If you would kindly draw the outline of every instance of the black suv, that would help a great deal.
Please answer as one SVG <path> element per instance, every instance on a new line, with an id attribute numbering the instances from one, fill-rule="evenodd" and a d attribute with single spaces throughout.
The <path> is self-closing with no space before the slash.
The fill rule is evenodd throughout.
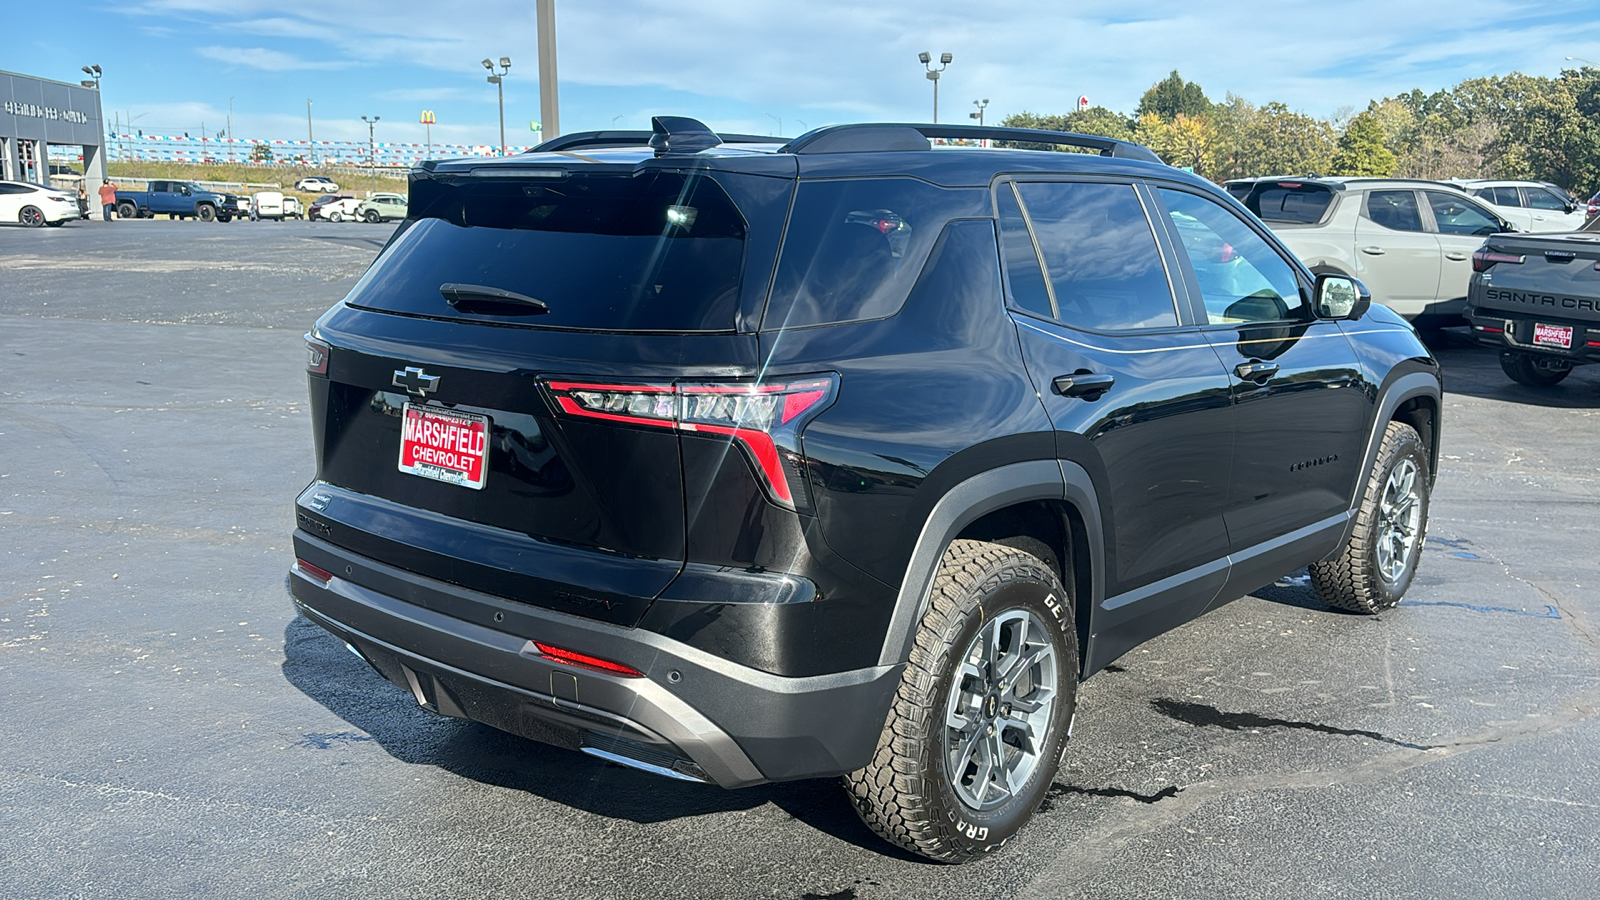
<path id="1" fill-rule="evenodd" d="M 659 117 L 652 131 L 565 135 L 519 157 L 425 163 L 411 174 L 409 216 L 355 288 L 307 336 L 318 476 L 298 498 L 292 590 L 297 606 L 424 707 L 661 775 L 729 787 L 841 774 L 864 821 L 894 844 L 936 859 L 960 862 L 1001 846 L 1039 806 L 1058 766 L 1080 681 L 1142 642 L 1303 566 L 1330 605 L 1367 614 L 1395 605 L 1411 581 L 1420 551 L 1439 440 L 1440 369 L 1409 326 L 1344 276 L 1314 276 L 1229 195 L 1132 144 L 1065 133 L 945 126 L 847 124 L 785 142 L 715 134 L 696 120 Z M 978 140 L 1063 145 L 1096 153 L 980 148 Z"/>

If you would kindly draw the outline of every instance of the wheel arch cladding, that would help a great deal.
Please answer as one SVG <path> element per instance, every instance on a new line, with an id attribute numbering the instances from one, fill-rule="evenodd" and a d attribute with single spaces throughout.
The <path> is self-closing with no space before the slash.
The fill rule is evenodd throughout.
<path id="1" fill-rule="evenodd" d="M 896 665 L 908 659 L 916 627 L 928 605 L 931 586 L 946 548 L 956 539 L 989 529 L 1004 531 L 1007 524 L 1037 523 L 1052 513 L 1066 517 L 1050 526 L 1063 530 L 1055 548 L 1043 537 L 1023 530 L 999 537 L 1033 538 L 1057 555 L 1057 573 L 1070 566 L 1081 661 L 1092 612 L 1103 591 L 1103 534 L 1098 499 L 1087 471 L 1074 463 L 1056 460 L 1034 460 L 1010 464 L 973 476 L 951 487 L 933 507 L 917 540 L 900 587 L 879 660 L 880 665 Z"/>

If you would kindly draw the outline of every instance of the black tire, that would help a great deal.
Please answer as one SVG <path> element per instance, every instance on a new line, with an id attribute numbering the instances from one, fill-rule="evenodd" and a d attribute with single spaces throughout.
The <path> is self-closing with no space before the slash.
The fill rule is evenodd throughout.
<path id="1" fill-rule="evenodd" d="M 233 217 L 231 214 L 221 214 L 217 216 L 217 221 L 224 223 L 230 222 Z"/>
<path id="2" fill-rule="evenodd" d="M 199 204 L 196 209 L 196 214 L 200 221 L 208 223 L 217 219 L 217 213 L 215 207 L 209 204 Z"/>
<path id="3" fill-rule="evenodd" d="M 1386 427 L 1377 457 L 1366 481 L 1352 535 L 1334 558 L 1309 565 L 1310 582 L 1320 598 L 1330 606 L 1355 613 L 1374 614 L 1397 605 L 1412 581 L 1425 540 L 1431 480 L 1428 450 L 1412 426 L 1392 421 Z"/>
<path id="4" fill-rule="evenodd" d="M 122 219 L 133 219 L 140 217 L 140 211 L 135 203 L 128 201 L 118 202 L 116 209 L 116 215 Z"/>
<path id="5" fill-rule="evenodd" d="M 376 210 L 368 210 L 364 215 L 365 221 L 370 224 L 377 224 L 381 222 L 381 216 Z"/>
<path id="6" fill-rule="evenodd" d="M 1571 373 L 1573 366 L 1570 361 L 1522 352 L 1512 351 L 1502 351 L 1499 357 L 1501 368 L 1508 377 L 1520 384 L 1532 387 L 1551 387 L 1561 382 Z"/>
<path id="7" fill-rule="evenodd" d="M 42 227 L 45 223 L 45 218 L 43 212 L 38 207 L 31 205 L 23 206 L 19 213 L 19 220 L 23 225 L 31 227 Z"/>
<path id="8" fill-rule="evenodd" d="M 1071 600 L 1052 569 L 1032 555 L 998 544 L 958 539 L 945 553 L 906 668 L 870 765 L 845 777 L 845 786 L 861 819 L 881 837 L 911 852 L 939 861 L 963 863 L 998 849 L 1028 821 L 1044 799 L 1055 774 L 1075 705 L 1079 663 Z M 1012 658 L 1016 669 L 996 674 L 993 661 L 968 660 L 991 640 L 1013 651 L 1028 646 L 1028 656 Z M 1016 717 L 1030 715 L 1010 704 L 1043 702 L 1042 690 L 1053 680 L 1050 704 L 1034 711 L 1037 721 L 1025 726 L 1035 734 L 1030 755 Z M 1002 786 L 994 768 L 980 769 L 979 756 L 994 760 L 997 754 L 1004 769 L 1017 766 L 1017 783 Z M 950 717 L 970 723 L 970 731 L 946 724 Z"/>

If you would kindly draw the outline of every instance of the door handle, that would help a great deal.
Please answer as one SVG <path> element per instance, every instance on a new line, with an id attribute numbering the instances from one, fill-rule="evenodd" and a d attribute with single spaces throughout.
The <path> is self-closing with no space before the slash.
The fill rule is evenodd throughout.
<path id="1" fill-rule="evenodd" d="M 1376 255 L 1374 256 L 1382 255 L 1386 252 L 1383 248 L 1375 246 L 1362 247 L 1361 252 L 1371 255 Z"/>
<path id="2" fill-rule="evenodd" d="M 1468 254 L 1463 253 L 1456 251 L 1446 252 L 1445 257 L 1450 260 L 1457 261 L 1464 261 L 1468 259 Z"/>
<path id="3" fill-rule="evenodd" d="M 1114 385 L 1115 375 L 1100 373 L 1093 373 L 1086 370 L 1080 370 L 1072 374 L 1058 376 L 1052 381 L 1056 391 L 1065 397 L 1078 397 L 1088 400 L 1096 400 Z"/>
<path id="4" fill-rule="evenodd" d="M 1275 363 L 1254 361 L 1237 364 L 1233 372 L 1242 380 L 1249 381 L 1259 384 L 1263 384 L 1280 370 L 1280 366 Z"/>

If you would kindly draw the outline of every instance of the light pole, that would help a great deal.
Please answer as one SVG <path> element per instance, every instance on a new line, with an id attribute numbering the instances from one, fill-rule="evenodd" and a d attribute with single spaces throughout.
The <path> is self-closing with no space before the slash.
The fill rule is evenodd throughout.
<path id="1" fill-rule="evenodd" d="M 371 118 L 362 114 L 361 119 L 369 125 L 369 170 L 372 181 L 372 191 L 376 192 L 375 150 L 374 131 L 375 124 L 382 118 L 379 116 L 372 116 Z"/>
<path id="2" fill-rule="evenodd" d="M 925 51 L 918 54 L 919 61 L 924 64 L 926 71 L 926 77 L 933 82 L 933 123 L 938 124 L 938 84 L 941 73 L 953 61 L 953 55 L 949 52 L 942 53 L 940 57 L 940 66 L 936 69 L 931 66 L 931 54 Z"/>
<path id="3" fill-rule="evenodd" d="M 769 113 L 765 113 L 768 117 L 773 118 L 777 124 L 777 135 L 780 136 L 783 134 L 782 118 Z"/>
<path id="4" fill-rule="evenodd" d="M 989 104 L 989 99 L 985 98 L 980 101 L 975 99 L 973 103 L 976 108 L 975 112 L 969 113 L 969 118 L 977 119 L 979 124 L 980 128 L 984 125 L 984 116 L 986 108 Z M 987 148 L 988 144 L 986 137 L 980 140 L 980 146 Z"/>
<path id="5" fill-rule="evenodd" d="M 499 105 L 500 145 L 499 155 L 504 156 L 506 148 L 504 125 L 503 80 L 509 70 L 511 63 L 509 57 L 501 56 L 498 61 L 502 70 L 496 73 L 494 63 L 488 58 L 482 60 L 482 64 L 491 74 L 487 77 L 487 81 L 497 86 Z"/>
<path id="6" fill-rule="evenodd" d="M 235 157 L 234 148 L 236 144 L 236 136 L 231 121 L 231 116 L 234 98 L 230 96 L 226 130 L 229 147 L 229 155 L 230 163 L 235 162 Z"/>
<path id="7" fill-rule="evenodd" d="M 1589 66 L 1600 68 L 1600 64 L 1597 64 L 1589 60 L 1583 58 L 1572 56 L 1566 56 L 1565 59 L 1569 61 L 1577 61 L 1585 64 Z"/>
<path id="8" fill-rule="evenodd" d="M 315 166 L 316 162 L 314 144 L 314 136 L 312 128 L 312 116 L 311 112 L 312 100 L 308 98 L 306 101 L 307 107 L 308 141 L 309 160 L 311 165 Z"/>
<path id="9" fill-rule="evenodd" d="M 86 87 L 93 86 L 96 92 L 96 108 L 97 126 L 102 136 L 102 146 L 92 159 L 89 152 L 85 151 L 83 177 L 88 180 L 94 176 L 90 166 L 97 166 L 102 180 L 106 177 L 110 142 L 103 141 L 106 130 L 103 120 L 103 98 L 99 91 L 99 83 L 102 71 L 98 63 L 81 67 L 82 71 L 92 77 L 92 82 L 86 80 L 80 83 Z"/>

